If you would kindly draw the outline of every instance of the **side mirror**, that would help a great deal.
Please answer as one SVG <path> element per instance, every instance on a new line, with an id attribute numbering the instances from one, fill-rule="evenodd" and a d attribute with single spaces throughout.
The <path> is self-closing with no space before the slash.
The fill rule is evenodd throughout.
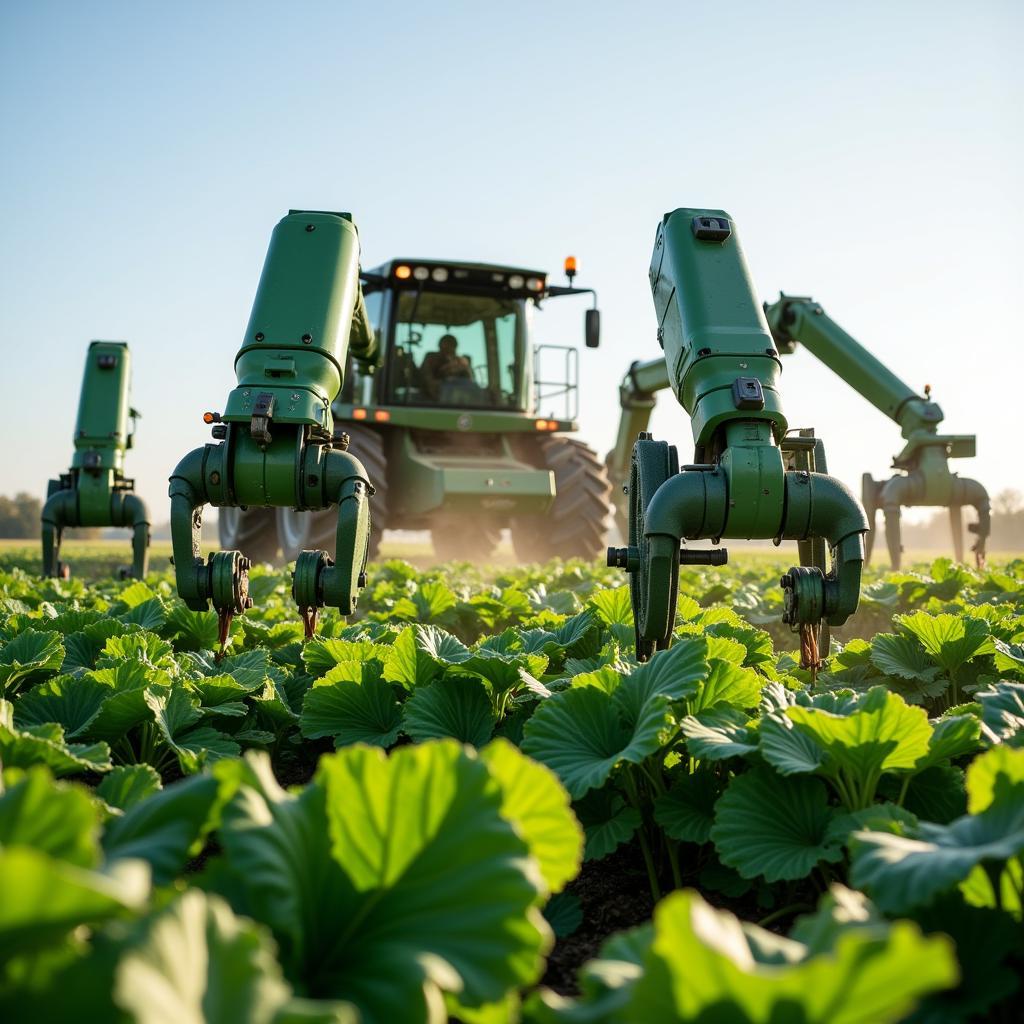
<path id="1" fill-rule="evenodd" d="M 600 341 L 600 311 L 594 307 L 585 311 L 585 345 L 589 348 L 595 348 L 599 347 Z"/>

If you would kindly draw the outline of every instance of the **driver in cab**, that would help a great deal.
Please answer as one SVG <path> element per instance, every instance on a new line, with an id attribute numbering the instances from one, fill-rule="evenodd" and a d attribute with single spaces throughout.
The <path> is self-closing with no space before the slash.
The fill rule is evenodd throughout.
<path id="1" fill-rule="evenodd" d="M 437 351 L 428 353 L 421 364 L 421 372 L 425 388 L 429 395 L 436 399 L 444 382 L 451 380 L 465 379 L 472 380 L 472 373 L 469 360 L 465 357 L 457 354 L 458 341 L 453 334 L 446 334 L 440 338 Z"/>

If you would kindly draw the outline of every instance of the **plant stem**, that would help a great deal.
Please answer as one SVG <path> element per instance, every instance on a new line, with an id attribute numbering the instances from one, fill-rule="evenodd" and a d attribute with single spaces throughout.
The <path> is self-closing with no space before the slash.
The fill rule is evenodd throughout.
<path id="1" fill-rule="evenodd" d="M 672 839 L 667 837 L 666 844 L 669 862 L 673 878 L 674 888 L 678 889 L 682 887 L 681 871 L 678 853 L 678 843 Z"/>
<path id="2" fill-rule="evenodd" d="M 635 778 L 634 779 L 632 766 L 626 766 L 624 777 L 628 796 L 631 803 L 641 814 L 643 820 L 638 833 L 639 842 L 644 859 L 651 891 L 653 899 L 657 902 L 661 898 L 661 894 L 654 862 L 646 831 L 646 816 L 640 800 Z"/>
<path id="3" fill-rule="evenodd" d="M 897 801 L 897 806 L 903 807 L 903 805 L 910 781 L 912 776 L 909 773 L 905 774 Z"/>
<path id="4" fill-rule="evenodd" d="M 794 914 L 800 912 L 810 912 L 814 909 L 812 905 L 806 903 L 798 902 L 788 904 L 771 913 L 757 922 L 758 927 L 765 927 L 777 920 L 790 914 Z"/>

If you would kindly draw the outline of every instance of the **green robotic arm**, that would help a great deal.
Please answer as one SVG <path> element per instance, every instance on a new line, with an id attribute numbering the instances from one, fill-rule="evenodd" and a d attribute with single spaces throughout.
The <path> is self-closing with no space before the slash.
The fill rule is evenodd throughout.
<path id="1" fill-rule="evenodd" d="M 147 573 L 150 524 L 145 504 L 134 492 L 134 483 L 123 474 L 125 452 L 132 446 L 133 433 L 129 431 L 129 421 L 134 422 L 138 415 L 129 405 L 130 353 L 125 342 L 92 341 L 88 350 L 75 430 L 75 451 L 70 472 L 50 481 L 42 516 L 43 575 L 67 577 L 70 569 L 59 559 L 63 528 L 100 526 L 130 527 L 133 531 L 133 561 L 131 569 L 121 569 L 121 575 L 142 579 Z"/>
<path id="2" fill-rule="evenodd" d="M 874 481 L 868 473 L 863 477 L 863 501 L 873 528 L 878 509 L 884 510 L 887 546 L 893 568 L 900 568 L 902 551 L 900 521 L 900 506 L 949 506 L 956 560 L 963 559 L 961 509 L 966 504 L 976 508 L 979 521 L 969 527 L 978 537 L 973 549 L 979 565 L 984 563 L 986 537 L 990 534 L 990 505 L 987 493 L 980 483 L 949 472 L 948 458 L 973 457 L 977 446 L 974 435 L 946 435 L 937 433 L 944 416 L 939 406 L 930 400 L 928 386 L 923 397 L 918 395 L 826 314 L 821 305 L 810 298 L 781 294 L 777 302 L 765 306 L 766 316 L 779 352 L 790 353 L 800 343 L 865 398 L 900 426 L 906 446 L 893 460 L 893 468 L 900 472 L 887 481 Z M 867 554 L 870 558 L 874 529 L 868 536 Z"/>
<path id="3" fill-rule="evenodd" d="M 317 610 L 328 603 L 345 615 L 352 614 L 365 578 L 371 484 L 361 463 L 346 451 L 348 436 L 334 433 L 331 404 L 340 390 L 349 347 L 361 358 L 372 359 L 376 344 L 359 285 L 359 246 L 356 228 L 348 214 L 292 211 L 275 227 L 242 346 L 235 360 L 237 386 L 230 392 L 224 414 L 205 414 L 219 444 L 209 444 L 186 455 L 170 476 L 171 526 L 177 589 L 190 609 L 205 610 L 211 602 L 220 616 L 222 645 L 232 616 L 253 605 L 248 593 L 248 560 L 238 551 L 215 552 L 204 562 L 200 549 L 201 509 L 206 503 L 219 507 L 291 507 L 301 510 L 322 510 L 336 504 L 338 515 L 336 560 L 321 551 L 302 551 L 296 563 L 292 589 L 309 636 L 314 632 Z"/>
<path id="4" fill-rule="evenodd" d="M 780 360 L 754 292 L 732 220 L 721 210 L 680 209 L 666 215 L 657 231 L 650 277 L 669 384 L 690 417 L 695 445 L 694 463 L 680 467 L 676 448 L 642 433 L 631 451 L 627 547 L 609 550 L 608 561 L 629 572 L 639 660 L 669 645 L 674 624 L 679 564 L 724 564 L 726 551 L 681 551 L 681 540 L 736 538 L 794 539 L 801 542 L 801 555 L 816 564 L 795 567 L 781 579 L 785 594 L 784 620 L 801 630 L 806 663 L 816 665 L 819 627 L 843 624 L 858 606 L 866 515 L 845 485 L 822 472 L 824 459 L 821 443 L 812 437 L 789 438 L 778 385 Z M 826 572 L 823 540 L 829 544 L 832 568 Z"/>

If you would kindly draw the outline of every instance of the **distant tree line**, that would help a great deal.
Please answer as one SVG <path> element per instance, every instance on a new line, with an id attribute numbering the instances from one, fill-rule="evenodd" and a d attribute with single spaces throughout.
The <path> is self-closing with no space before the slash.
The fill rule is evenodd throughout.
<path id="1" fill-rule="evenodd" d="M 12 498 L 0 495 L 0 537 L 16 539 L 38 537 L 40 530 L 41 500 L 25 492 L 20 492 Z"/>

